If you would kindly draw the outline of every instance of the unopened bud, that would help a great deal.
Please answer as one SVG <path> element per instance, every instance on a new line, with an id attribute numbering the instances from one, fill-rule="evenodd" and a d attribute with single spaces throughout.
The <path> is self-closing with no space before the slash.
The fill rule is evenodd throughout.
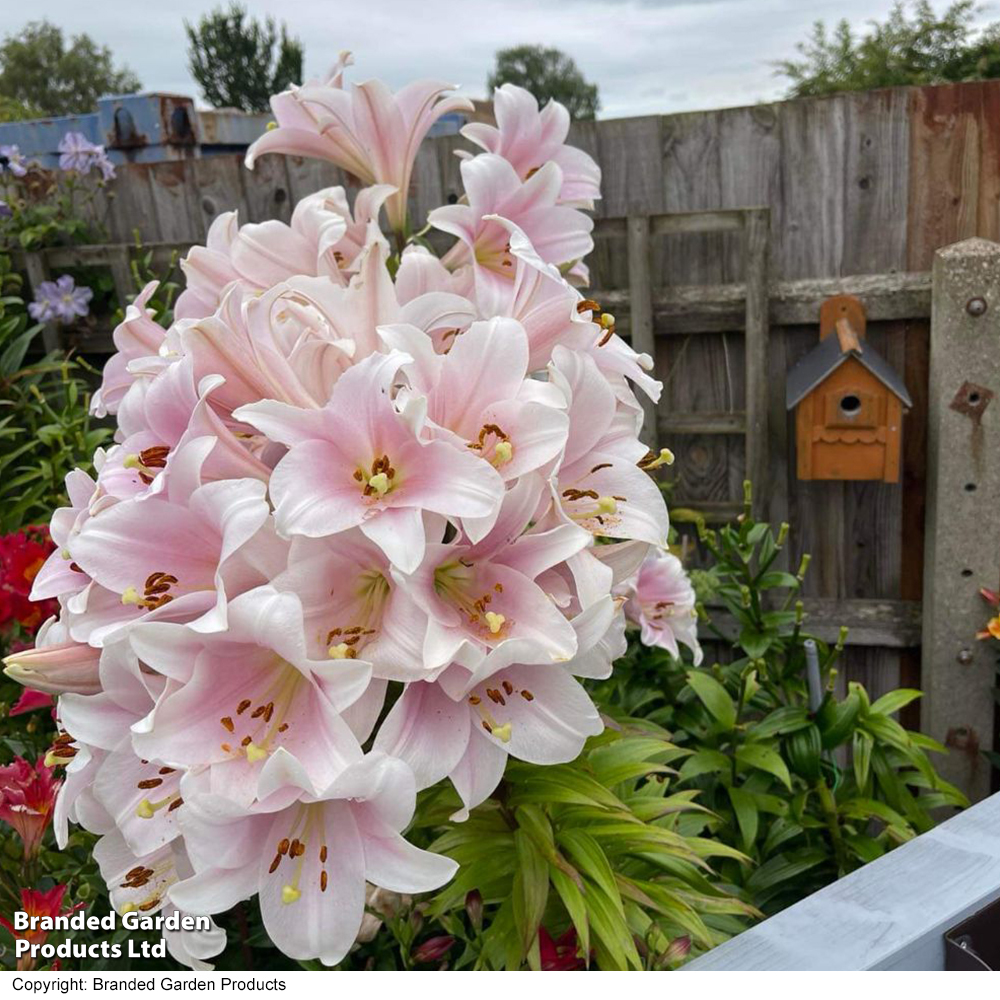
<path id="1" fill-rule="evenodd" d="M 483 900 L 479 891 L 475 889 L 468 891 L 465 900 L 465 909 L 472 926 L 477 933 L 481 932 L 483 919 Z"/>

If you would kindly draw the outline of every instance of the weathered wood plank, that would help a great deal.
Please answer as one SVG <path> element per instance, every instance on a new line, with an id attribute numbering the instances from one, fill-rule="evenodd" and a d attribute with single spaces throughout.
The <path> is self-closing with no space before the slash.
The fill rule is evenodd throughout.
<path id="1" fill-rule="evenodd" d="M 738 435 L 746 433 L 746 411 L 713 413 L 702 412 L 692 413 L 673 413 L 659 417 L 658 424 L 660 434 L 691 434 L 695 435 L 716 434 L 731 434 Z"/>
<path id="2" fill-rule="evenodd" d="M 777 106 L 782 149 L 781 172 L 781 197 L 775 207 L 774 227 L 783 236 L 776 249 L 775 272 L 782 279 L 840 275 L 844 240 L 845 111 L 846 97 L 839 95 L 818 100 L 787 102 Z"/>
<path id="3" fill-rule="evenodd" d="M 204 240 L 207 230 L 199 203 L 197 184 L 192 160 L 177 160 L 151 164 L 149 170 L 149 183 L 159 236 L 164 241 L 175 242 L 186 240 L 199 243 Z"/>
<path id="4" fill-rule="evenodd" d="M 747 475 L 754 487 L 753 508 L 757 519 L 765 519 L 772 492 L 771 473 L 769 465 L 769 383 L 773 380 L 769 366 L 769 309 L 768 286 L 769 210 L 757 209 L 745 215 L 744 254 L 746 263 L 745 382 L 747 432 L 746 445 Z"/>
<path id="5" fill-rule="evenodd" d="M 765 970 L 944 970 L 944 932 L 1000 896 L 1000 796 L 994 795 L 721 945 L 684 967 L 684 971 Z"/>
<path id="6" fill-rule="evenodd" d="M 643 216 L 628 218 L 628 235 L 627 248 L 630 288 L 631 344 L 634 350 L 654 358 L 656 350 L 653 331 L 652 296 L 652 286 L 650 268 L 650 230 L 648 217 Z M 658 451 L 657 405 L 644 394 L 640 394 L 640 400 L 644 413 L 642 440 L 652 451 Z"/>
<path id="7" fill-rule="evenodd" d="M 931 281 L 929 272 L 904 274 L 853 275 L 840 278 L 802 279 L 791 281 L 771 281 L 769 290 L 771 327 L 818 323 L 819 307 L 826 298 L 839 294 L 855 295 L 864 303 L 869 322 L 930 317 Z M 742 282 L 719 285 L 692 285 L 661 288 L 654 293 L 654 320 L 658 334 L 682 334 L 740 330 L 744 328 L 746 286 Z M 593 295 L 622 322 L 618 325 L 628 328 L 628 306 L 627 293 L 614 289 L 593 291 Z"/>
<path id="8" fill-rule="evenodd" d="M 261 222 L 271 219 L 277 219 L 287 223 L 290 219 L 293 204 L 289 193 L 290 187 L 286 164 L 287 157 L 278 155 L 268 155 L 257 160 L 252 171 L 243 170 L 240 174 L 249 217 L 243 221 Z"/>
<path id="9" fill-rule="evenodd" d="M 840 270 L 844 274 L 885 272 L 906 269 L 908 184 L 909 178 L 909 95 L 905 89 L 896 88 L 848 95 L 845 100 L 846 157 L 844 179 L 843 247 Z"/>
<path id="10" fill-rule="evenodd" d="M 211 224 L 221 213 L 237 210 L 240 223 L 247 221 L 249 213 L 241 183 L 240 172 L 245 169 L 236 159 L 226 156 L 200 158 L 193 162 L 194 175 L 198 188 L 198 202 L 197 206 L 201 213 L 206 233 Z"/>
<path id="11" fill-rule="evenodd" d="M 984 84 L 970 83 L 911 89 L 910 129 L 911 139 L 908 203 L 908 236 L 907 267 L 911 270 L 930 269 L 935 249 L 977 234 L 980 211 L 980 192 L 982 111 Z"/>
<path id="12" fill-rule="evenodd" d="M 843 625 L 849 629 L 845 644 L 854 647 L 885 647 L 889 649 L 903 649 L 919 646 L 921 639 L 921 605 L 919 601 L 857 599 L 805 598 L 803 602 L 806 616 L 804 630 L 828 642 L 835 642 Z M 724 610 L 708 607 L 712 623 L 729 638 L 734 639 L 739 635 L 739 624 Z M 710 638 L 714 633 L 701 624 L 698 632 Z"/>

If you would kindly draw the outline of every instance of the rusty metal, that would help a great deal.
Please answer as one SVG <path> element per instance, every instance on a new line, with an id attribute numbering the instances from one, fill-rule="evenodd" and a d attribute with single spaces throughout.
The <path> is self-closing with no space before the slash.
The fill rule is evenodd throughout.
<path id="1" fill-rule="evenodd" d="M 995 395 L 991 390 L 983 386 L 967 381 L 962 385 L 949 405 L 951 409 L 968 416 L 978 425 L 981 420 L 983 414 Z"/>

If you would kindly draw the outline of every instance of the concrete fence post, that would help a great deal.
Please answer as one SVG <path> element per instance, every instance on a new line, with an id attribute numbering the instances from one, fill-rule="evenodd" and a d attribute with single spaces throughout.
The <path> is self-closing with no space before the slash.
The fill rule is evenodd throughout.
<path id="1" fill-rule="evenodd" d="M 938 250 L 934 258 L 928 400 L 928 464 L 922 644 L 923 731 L 948 746 L 950 755 L 938 764 L 943 775 L 976 800 L 988 795 L 990 766 L 980 751 L 993 748 L 996 644 L 976 641 L 975 634 L 988 618 L 988 607 L 978 593 L 980 586 L 995 588 L 1000 584 L 1000 400 L 995 397 L 1000 391 L 1000 244 L 980 239 L 969 239 Z"/>

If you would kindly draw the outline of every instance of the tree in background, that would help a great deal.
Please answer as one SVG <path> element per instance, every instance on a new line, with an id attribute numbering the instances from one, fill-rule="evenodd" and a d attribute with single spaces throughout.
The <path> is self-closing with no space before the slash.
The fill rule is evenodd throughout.
<path id="1" fill-rule="evenodd" d="M 815 22 L 810 39 L 796 46 L 803 59 L 777 62 L 777 72 L 792 80 L 788 93 L 791 98 L 903 85 L 924 85 L 1000 77 L 1000 21 L 978 29 L 972 24 L 981 7 L 972 0 L 957 0 L 938 16 L 928 0 L 909 4 L 896 2 L 884 23 L 869 21 L 870 31 L 862 37 L 856 37 L 846 20 L 841 20 L 831 32 L 822 21 Z"/>
<path id="2" fill-rule="evenodd" d="M 196 27 L 185 21 L 189 44 L 189 67 L 206 100 L 215 107 L 233 107 L 249 112 L 268 111 L 270 96 L 286 89 L 290 84 L 302 82 L 303 48 L 299 39 L 289 37 L 285 23 L 281 23 L 280 38 L 274 18 L 269 17 L 262 23 L 249 16 L 246 8 L 234 2 L 227 11 L 221 6 L 202 18 Z"/>
<path id="3" fill-rule="evenodd" d="M 142 87 L 139 79 L 128 68 L 115 68 L 111 49 L 98 44 L 86 34 L 75 35 L 67 48 L 61 29 L 47 21 L 30 22 L 19 34 L 8 34 L 0 46 L 0 119 L 13 120 L 20 118 L 85 113 L 93 111 L 99 97 L 136 92 Z"/>
<path id="4" fill-rule="evenodd" d="M 593 120 L 600 105 L 597 85 L 588 83 L 572 58 L 557 49 L 533 45 L 523 45 L 497 51 L 495 69 L 486 80 L 489 93 L 503 84 L 510 83 L 526 88 L 542 104 L 554 99 L 566 106 L 573 120 Z"/>

